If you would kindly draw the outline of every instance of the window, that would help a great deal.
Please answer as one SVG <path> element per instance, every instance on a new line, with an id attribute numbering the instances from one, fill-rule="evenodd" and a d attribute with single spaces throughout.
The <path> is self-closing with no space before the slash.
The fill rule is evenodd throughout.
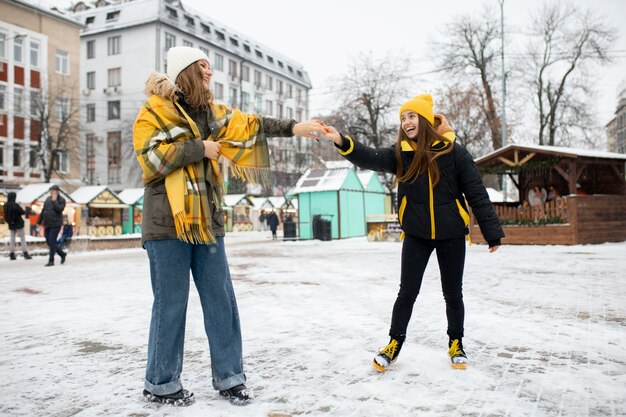
<path id="1" fill-rule="evenodd" d="M 178 15 L 176 10 L 170 7 L 166 7 L 166 10 L 168 14 L 168 17 L 175 19 L 177 19 Z"/>
<path id="2" fill-rule="evenodd" d="M 116 36 L 112 37 L 107 38 L 108 51 L 108 56 L 120 54 L 121 50 L 121 36 Z"/>
<path id="3" fill-rule="evenodd" d="M 4 164 L 4 148 L 2 143 L 0 143 L 0 166 L 3 166 Z"/>
<path id="4" fill-rule="evenodd" d="M 95 88 L 95 72 L 93 71 L 86 73 L 86 88 L 90 90 L 94 90 Z"/>
<path id="5" fill-rule="evenodd" d="M 195 21 L 191 16 L 185 15 L 185 19 L 187 26 L 195 27 Z"/>
<path id="6" fill-rule="evenodd" d="M 280 97 L 282 98 L 283 94 L 283 82 L 281 80 L 277 80 L 277 88 L 279 96 Z"/>
<path id="7" fill-rule="evenodd" d="M 22 60 L 23 40 L 20 38 L 15 37 L 13 40 L 14 48 L 14 60 L 17 62 L 22 62 Z"/>
<path id="8" fill-rule="evenodd" d="M 286 115 L 287 119 L 293 119 L 293 109 L 289 107 L 286 107 Z"/>
<path id="9" fill-rule="evenodd" d="M 90 16 L 88 17 L 87 17 L 85 21 L 85 25 L 89 25 L 93 23 L 94 23 L 95 19 L 95 16 Z"/>
<path id="10" fill-rule="evenodd" d="M 70 102 L 68 98 L 64 97 L 56 97 L 56 113 L 57 121 L 61 122 L 66 121 L 69 116 Z"/>
<path id="11" fill-rule="evenodd" d="M 221 54 L 215 53 L 214 64 L 214 69 L 216 70 L 223 71 L 223 67 L 224 65 L 223 61 L 223 57 Z"/>
<path id="12" fill-rule="evenodd" d="M 96 116 L 96 111 L 95 104 L 91 103 L 86 105 L 86 122 L 88 123 L 95 122 Z"/>
<path id="13" fill-rule="evenodd" d="M 293 98 L 293 86 L 291 84 L 287 84 L 287 92 L 288 98 Z"/>
<path id="14" fill-rule="evenodd" d="M 40 66 L 39 65 L 39 44 L 35 42 L 31 42 L 30 45 L 30 65 L 36 67 Z"/>
<path id="15" fill-rule="evenodd" d="M 0 33 L 0 58 L 6 58 L 5 43 L 6 45 L 6 34 L 2 33 Z"/>
<path id="16" fill-rule="evenodd" d="M 209 50 L 207 48 L 203 47 L 200 46 L 199 48 L 208 58 L 209 56 Z"/>
<path id="17" fill-rule="evenodd" d="M 273 102 L 270 100 L 266 100 L 265 105 L 265 113 L 271 116 L 273 113 Z"/>
<path id="18" fill-rule="evenodd" d="M 115 184 L 120 183 L 121 175 L 120 177 L 121 165 L 121 132 L 109 132 L 107 135 L 108 166 L 108 184 Z"/>
<path id="19" fill-rule="evenodd" d="M 36 116 L 34 117 L 40 116 L 40 109 L 41 95 L 40 91 L 35 90 L 31 90 L 30 93 L 30 112 L 31 116 Z"/>
<path id="20" fill-rule="evenodd" d="M 237 105 L 237 99 L 238 93 L 236 88 L 230 87 L 229 90 L 229 99 L 228 103 L 233 107 Z"/>
<path id="21" fill-rule="evenodd" d="M 69 55 L 66 51 L 57 50 L 56 53 L 55 64 L 56 62 L 56 73 L 64 75 L 69 75 Z"/>
<path id="22" fill-rule="evenodd" d="M 284 68 L 284 66 L 283 62 L 279 60 L 280 61 L 277 61 L 280 68 Z"/>
<path id="23" fill-rule="evenodd" d="M 243 81 L 249 82 L 250 80 L 250 69 L 248 66 L 242 65 L 242 77 Z"/>
<path id="24" fill-rule="evenodd" d="M 201 23 L 201 26 L 203 33 L 210 34 L 211 32 L 211 30 L 209 26 L 203 23 Z"/>
<path id="25" fill-rule="evenodd" d="M 14 144 L 13 149 L 13 167 L 17 167 L 21 166 L 22 154 L 22 147 L 19 145 Z"/>
<path id="26" fill-rule="evenodd" d="M 250 101 L 250 97 L 249 93 L 245 92 L 242 92 L 241 95 L 241 110 L 245 112 L 249 111 Z"/>
<path id="27" fill-rule="evenodd" d="M 112 68 L 108 70 L 108 87 L 114 87 L 121 86 L 121 68 L 117 67 L 119 68 Z"/>
<path id="28" fill-rule="evenodd" d="M 20 115 L 23 111 L 23 102 L 24 98 L 23 97 L 23 89 L 21 88 L 15 87 L 14 90 L 14 112 Z"/>
<path id="29" fill-rule="evenodd" d="M 277 118 L 283 119 L 283 105 L 281 104 L 277 104 L 276 108 L 277 110 Z"/>
<path id="30" fill-rule="evenodd" d="M 87 181 L 90 185 L 94 183 L 95 175 L 95 157 L 94 138 L 94 134 L 86 134 L 86 171 Z"/>
<path id="31" fill-rule="evenodd" d="M 271 91 L 272 89 L 273 91 L 273 78 L 269 75 L 266 74 L 265 81 L 265 88 Z"/>
<path id="32" fill-rule="evenodd" d="M 87 59 L 91 59 L 95 58 L 95 40 L 90 40 L 86 42 L 87 54 Z"/>
<path id="33" fill-rule="evenodd" d="M 237 72 L 237 62 L 233 60 L 229 60 L 229 74 L 233 80 L 234 79 L 237 77 L 238 70 Z"/>
<path id="34" fill-rule="evenodd" d="M 118 10 L 116 11 L 108 12 L 106 16 L 106 20 L 107 22 L 114 21 L 118 19 L 120 15 L 120 11 Z"/>
<path id="35" fill-rule="evenodd" d="M 55 152 L 54 150 L 55 163 L 55 167 L 57 171 L 61 173 L 65 173 L 69 172 L 69 159 L 67 151 L 63 150 L 56 150 Z"/>
<path id="36" fill-rule="evenodd" d="M 223 84 L 216 82 L 214 84 L 214 90 L 215 98 L 219 100 L 222 100 L 224 97 L 224 88 Z"/>
<path id="37" fill-rule="evenodd" d="M 225 41 L 225 36 L 223 32 L 219 31 L 215 31 L 215 32 L 217 36 L 218 40 L 223 41 Z"/>
<path id="38" fill-rule="evenodd" d="M 165 35 L 165 49 L 166 51 L 170 49 L 172 47 L 176 46 L 176 38 L 175 36 L 171 34 L 166 32 Z"/>
<path id="39" fill-rule="evenodd" d="M 256 56 L 260 58 L 263 58 L 263 55 L 261 51 L 257 50 L 255 50 Z"/>
<path id="40" fill-rule="evenodd" d="M 296 112 L 296 120 L 302 120 L 302 109 L 298 109 Z"/>
<path id="41" fill-rule="evenodd" d="M 37 168 L 38 164 L 38 149 L 36 148 L 32 148 L 31 146 L 29 153 L 29 167 L 32 168 Z"/>
<path id="42" fill-rule="evenodd" d="M 120 112 L 121 108 L 119 99 L 115 101 L 108 101 L 107 106 L 108 104 L 108 117 L 107 115 L 108 120 L 115 120 L 120 119 Z"/>
<path id="43" fill-rule="evenodd" d="M 270 63 L 274 63 L 274 61 L 273 57 L 272 57 L 268 55 L 267 58 L 267 59 Z"/>
<path id="44" fill-rule="evenodd" d="M 240 46 L 239 45 L 239 44 L 238 40 L 232 37 L 229 38 L 231 44 L 236 47 Z"/>
<path id="45" fill-rule="evenodd" d="M 297 95 L 296 96 L 297 103 L 299 103 L 299 105 L 302 101 L 302 90 L 298 88 L 296 91 Z"/>
<path id="46" fill-rule="evenodd" d="M 260 88 L 261 86 L 261 79 L 262 75 L 260 71 L 256 70 L 254 70 L 254 83 L 257 88 Z"/>
<path id="47" fill-rule="evenodd" d="M 190 41 L 183 39 L 183 46 L 192 47 L 193 47 L 193 43 Z"/>
<path id="48" fill-rule="evenodd" d="M 6 98 L 6 86 L 1 84 L 0 85 L 0 110 L 5 110 L 6 108 L 5 102 Z"/>
<path id="49" fill-rule="evenodd" d="M 262 96 L 260 95 L 255 95 L 255 97 L 254 112 L 256 112 L 258 113 L 262 112 Z"/>
<path id="50" fill-rule="evenodd" d="M 251 49 L 249 45 L 245 44 L 243 45 L 244 47 L 244 51 L 248 53 L 252 52 L 251 51 Z"/>

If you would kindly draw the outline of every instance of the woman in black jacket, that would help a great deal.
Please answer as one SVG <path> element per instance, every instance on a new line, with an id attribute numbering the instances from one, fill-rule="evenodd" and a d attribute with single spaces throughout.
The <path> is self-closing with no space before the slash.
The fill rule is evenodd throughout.
<path id="1" fill-rule="evenodd" d="M 10 244 L 9 248 L 11 260 L 16 260 L 15 251 L 14 253 L 15 247 L 16 235 L 20 234 L 21 248 L 25 259 L 31 259 L 31 257 L 27 250 L 24 228 L 24 221 L 22 217 L 25 213 L 24 209 L 16 202 L 16 192 L 9 192 L 7 196 L 7 202 L 4 206 L 3 210 L 5 219 L 8 225 L 10 232 Z"/>
<path id="2" fill-rule="evenodd" d="M 469 216 L 465 201 L 470 205 L 491 252 L 498 250 L 504 234 L 472 157 L 464 147 L 454 143 L 455 135 L 443 116 L 433 114 L 432 96 L 422 93 L 400 106 L 401 125 L 396 143 L 392 147 L 373 149 L 341 134 L 333 127 L 327 127 L 327 135 L 345 158 L 362 168 L 395 174 L 398 187 L 398 214 L 403 233 L 400 289 L 392 313 L 389 344 L 381 349 L 373 361 L 373 366 L 382 373 L 396 360 L 406 336 L 406 331 L 427 263 L 433 250 L 437 253 L 448 324 L 447 333 L 449 337 L 448 351 L 453 367 L 463 369 L 467 367 L 467 360 L 462 343 L 464 328 L 464 310 L 462 283 L 465 255 L 465 237 L 468 233 Z"/>

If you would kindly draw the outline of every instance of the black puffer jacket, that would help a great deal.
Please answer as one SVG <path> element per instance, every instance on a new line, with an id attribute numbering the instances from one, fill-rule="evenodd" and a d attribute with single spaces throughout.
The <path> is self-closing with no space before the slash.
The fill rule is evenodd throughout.
<path id="1" fill-rule="evenodd" d="M 55 227 L 61 227 L 63 224 L 63 210 L 65 209 L 66 203 L 65 199 L 60 195 L 58 195 L 57 200 L 53 201 L 51 197 L 49 197 L 45 200 L 43 208 L 38 220 L 38 224 L 43 224 L 43 226 L 48 228 Z"/>
<path id="2" fill-rule="evenodd" d="M 4 216 L 10 230 L 19 230 L 24 228 L 24 221 L 22 217 L 25 213 L 24 209 L 20 205 L 16 203 L 16 192 L 9 192 L 7 196 L 7 202 L 4 206 L 3 210 L 4 212 Z"/>
<path id="3" fill-rule="evenodd" d="M 398 188 L 398 215 L 403 231 L 410 235 L 425 239 L 449 239 L 461 237 L 469 233 L 468 225 L 469 217 L 465 201 L 469 203 L 483 235 L 489 246 L 501 245 L 500 239 L 505 236 L 476 166 L 470 153 L 461 145 L 455 143 L 451 152 L 441 156 L 437 160 L 441 174 L 439 182 L 434 188 L 430 186 L 428 173 L 421 174 L 413 183 L 400 182 Z M 395 157 L 395 146 L 377 149 L 366 146 L 344 135 L 344 140 L 339 152 L 349 161 L 362 168 L 395 174 L 397 165 Z M 408 167 L 413 159 L 414 151 L 408 147 L 402 151 L 403 167 Z"/>

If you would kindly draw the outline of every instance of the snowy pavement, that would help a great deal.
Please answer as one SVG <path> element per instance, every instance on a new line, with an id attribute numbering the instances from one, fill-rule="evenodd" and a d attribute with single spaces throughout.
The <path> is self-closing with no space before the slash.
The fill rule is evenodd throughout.
<path id="1" fill-rule="evenodd" d="M 431 259 L 409 328 L 407 339 L 397 363 L 385 374 L 376 373 L 369 363 L 378 348 L 386 343 L 392 305 L 399 285 L 400 243 L 371 243 L 362 238 L 328 242 L 314 241 L 293 242 L 271 241 L 268 232 L 229 233 L 226 243 L 242 321 L 245 372 L 257 399 L 247 407 L 233 407 L 212 389 L 209 356 L 198 297 L 192 286 L 188 316 L 183 384 L 196 395 L 196 405 L 179 409 L 142 402 L 142 391 L 151 300 L 147 255 L 141 250 L 70 253 L 66 264 L 44 269 L 42 256 L 29 261 L 0 259 L 0 416 L 126 416 L 130 417 L 187 416 L 469 416 L 484 417 L 507 416 L 626 416 L 626 242 L 575 246 L 506 246 L 490 255 L 484 245 L 469 246 L 465 273 L 466 331 L 464 342 L 471 366 L 465 371 L 452 369 L 446 356 L 445 311 L 435 259 Z"/>

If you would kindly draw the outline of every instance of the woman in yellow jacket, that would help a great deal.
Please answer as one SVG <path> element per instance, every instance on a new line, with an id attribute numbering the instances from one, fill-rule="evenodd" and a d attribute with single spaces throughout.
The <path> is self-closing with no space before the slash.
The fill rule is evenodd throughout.
<path id="1" fill-rule="evenodd" d="M 469 214 L 464 200 L 470 204 L 491 253 L 498 249 L 504 234 L 472 157 L 464 147 L 454 142 L 456 136 L 443 116 L 434 114 L 432 96 L 422 93 L 402 105 L 399 112 L 401 125 L 396 143 L 390 147 L 375 149 L 364 145 L 328 126 L 326 134 L 345 158 L 362 168 L 395 174 L 398 187 L 398 212 L 404 238 L 402 252 L 400 289 L 392 313 L 389 344 L 380 350 L 373 361 L 373 366 L 382 373 L 396 360 L 406 337 L 406 331 L 430 255 L 435 249 L 439 265 L 443 294 L 445 299 L 449 341 L 447 350 L 454 368 L 465 368 L 468 364 L 462 341 L 464 334 L 464 309 L 462 285 L 465 256 L 465 237 L 468 233 Z"/>

